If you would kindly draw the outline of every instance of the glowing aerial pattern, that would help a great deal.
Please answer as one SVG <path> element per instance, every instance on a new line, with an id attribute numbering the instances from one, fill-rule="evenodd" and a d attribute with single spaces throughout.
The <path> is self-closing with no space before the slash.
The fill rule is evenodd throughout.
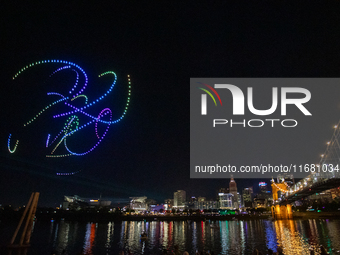
<path id="1" fill-rule="evenodd" d="M 67 173 L 56 173 L 56 175 L 64 176 L 73 175 L 78 173 L 82 171 L 80 169 L 79 171 Z"/>
<path id="2" fill-rule="evenodd" d="M 14 146 L 13 151 L 10 147 L 10 141 L 12 134 L 9 134 L 8 142 L 7 147 L 8 145 L 8 149 L 10 153 L 14 153 L 16 151 L 19 141 L 20 140 L 16 140 L 16 142 Z"/>
<path id="3" fill-rule="evenodd" d="M 86 155 L 91 152 L 102 142 L 108 131 L 111 124 L 115 124 L 123 119 L 128 109 L 130 103 L 131 87 L 130 75 L 127 76 L 128 84 L 128 95 L 124 110 L 118 118 L 112 119 L 112 112 L 110 108 L 105 108 L 101 110 L 97 116 L 92 115 L 87 112 L 92 106 L 98 103 L 110 94 L 114 87 L 117 81 L 117 75 L 112 71 L 108 71 L 101 74 L 97 77 L 112 76 L 113 81 L 109 88 L 105 93 L 94 100 L 90 100 L 84 93 L 89 81 L 86 73 L 81 67 L 71 62 L 60 60 L 45 60 L 32 63 L 24 67 L 14 75 L 13 80 L 15 80 L 21 73 L 30 68 L 38 65 L 55 63 L 63 65 L 49 75 L 50 79 L 56 74 L 65 70 L 70 70 L 76 73 L 76 77 L 75 82 L 69 91 L 69 95 L 65 95 L 55 92 L 48 92 L 47 96 L 56 96 L 60 98 L 47 105 L 34 116 L 22 125 L 25 127 L 31 124 L 39 117 L 49 109 L 56 105 L 65 104 L 70 110 L 53 116 L 54 119 L 62 119 L 66 117 L 63 127 L 57 135 L 48 134 L 46 140 L 45 148 L 51 148 L 50 154 L 46 155 L 46 157 L 57 158 L 55 157 L 78 156 Z M 97 140 L 92 147 L 85 151 L 75 151 L 70 149 L 67 144 L 67 140 L 79 131 L 91 126 L 94 128 L 94 132 Z M 14 153 L 17 149 L 19 141 L 17 139 L 12 150 L 11 145 L 11 140 L 12 134 L 10 134 L 8 138 L 8 149 L 10 153 Z M 57 149 L 62 145 L 66 149 L 64 153 L 60 154 L 55 154 Z M 102 125 L 106 126 L 105 130 L 101 135 L 98 130 L 98 125 Z M 81 107 L 73 105 L 75 100 L 78 102 L 83 102 L 83 106 Z M 87 122 L 81 123 L 80 118 L 81 115 L 87 117 Z M 79 86 L 80 75 L 82 75 L 84 82 L 83 86 Z M 72 175 L 80 171 L 72 173 L 57 173 L 57 175 Z"/>

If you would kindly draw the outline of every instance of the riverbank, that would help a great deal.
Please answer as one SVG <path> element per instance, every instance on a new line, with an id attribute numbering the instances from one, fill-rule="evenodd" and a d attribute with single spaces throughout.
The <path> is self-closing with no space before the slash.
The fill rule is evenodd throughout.
<path id="1" fill-rule="evenodd" d="M 340 218 L 340 211 L 336 212 L 294 212 L 293 214 L 293 218 L 296 219 L 319 219 L 336 218 Z"/>
<path id="2" fill-rule="evenodd" d="M 48 221 L 58 221 L 62 220 L 69 221 L 98 222 L 123 221 L 194 221 L 209 221 L 232 220 L 246 220 L 271 219 L 271 214 L 250 214 L 228 215 L 184 215 L 126 215 L 110 213 L 92 212 L 63 211 L 51 211 L 42 213 L 37 212 L 35 217 L 39 220 Z M 340 212 L 293 212 L 293 219 L 315 219 L 340 218 Z M 10 214 L 0 214 L 0 220 L 5 221 L 9 220 L 18 221 L 21 216 L 21 212 L 13 212 Z"/>
<path id="3" fill-rule="evenodd" d="M 121 221 L 183 221 L 208 221 L 231 220 L 241 220 L 264 219 L 268 219 L 270 215 L 232 215 L 218 216 L 206 215 L 194 216 L 196 215 L 190 216 L 186 216 L 168 215 L 170 216 L 162 215 L 109 215 L 111 214 L 102 215 L 94 213 L 81 214 L 73 213 L 68 213 L 70 214 L 55 215 L 53 219 L 56 220 L 66 220 L 70 221 L 77 220 L 75 221 L 98 222 Z M 42 215 L 37 219 L 49 219 L 48 215 Z"/>

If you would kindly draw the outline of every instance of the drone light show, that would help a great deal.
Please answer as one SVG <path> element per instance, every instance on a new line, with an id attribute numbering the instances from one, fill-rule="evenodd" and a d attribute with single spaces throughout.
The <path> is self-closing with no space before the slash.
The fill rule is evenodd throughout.
<path id="1" fill-rule="evenodd" d="M 98 75 L 98 79 L 102 79 L 102 77 L 109 77 L 110 83 L 100 95 L 85 94 L 88 90 L 89 80 L 88 76 L 80 66 L 72 62 L 61 60 L 44 60 L 29 64 L 24 67 L 13 76 L 13 80 L 18 80 L 25 72 L 26 78 L 28 72 L 35 67 L 43 65 L 52 66 L 56 69 L 45 76 L 47 80 L 44 86 L 45 90 L 49 88 L 49 82 L 59 76 L 57 91 L 56 90 L 44 92 L 48 99 L 49 103 L 39 110 L 30 116 L 22 124 L 22 128 L 26 128 L 36 125 L 50 125 L 53 132 L 49 132 L 38 134 L 45 137 L 45 142 L 41 145 L 47 158 L 56 158 L 87 155 L 98 147 L 104 139 L 108 132 L 111 125 L 120 122 L 126 114 L 130 103 L 131 91 L 131 84 L 130 75 L 127 75 L 127 94 L 118 96 L 126 99 L 125 106 L 119 114 L 113 114 L 113 110 L 107 106 L 107 102 L 112 102 L 112 91 L 117 83 L 118 79 L 116 73 L 112 71 L 107 71 Z M 20 147 L 20 141 L 28 137 L 17 137 L 14 132 L 10 132 L 7 142 L 8 151 L 11 153 L 17 153 Z M 82 138 L 80 140 L 86 144 L 85 149 L 84 146 L 76 146 L 80 143 L 72 143 L 72 139 L 77 135 Z M 67 81 L 60 80 L 61 73 L 65 73 L 68 77 Z M 120 79 L 118 84 L 121 84 L 124 79 Z M 91 136 L 92 140 L 86 142 Z M 36 126 L 36 130 L 40 130 Z"/>

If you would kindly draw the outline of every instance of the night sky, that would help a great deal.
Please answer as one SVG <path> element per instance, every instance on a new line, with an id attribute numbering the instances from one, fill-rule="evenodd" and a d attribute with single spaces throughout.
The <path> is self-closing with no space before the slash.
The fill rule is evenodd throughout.
<path id="1" fill-rule="evenodd" d="M 190 77 L 339 77 L 340 57 L 340 30 L 339 3 L 335 1 L 320 2 L 320 4 L 303 3 L 265 2 L 254 3 L 224 1 L 219 4 L 190 1 L 186 3 L 164 3 L 117 1 L 99 4 L 81 4 L 72 1 L 65 3 L 52 2 L 48 4 L 33 5 L 26 3 L 1 6 L 1 114 L 0 151 L 1 155 L 0 176 L 0 204 L 11 204 L 18 205 L 26 203 L 32 190 L 41 191 L 40 206 L 58 206 L 64 195 L 78 195 L 84 197 L 103 197 L 120 199 L 144 195 L 161 203 L 167 198 L 173 198 L 173 192 L 179 189 L 187 190 L 187 196 L 204 196 L 214 199 L 219 188 L 228 186 L 230 179 L 189 179 L 190 147 L 189 140 L 189 85 Z M 62 65 L 48 65 L 29 69 L 13 82 L 12 77 L 23 67 L 33 62 L 50 59 L 60 59 L 78 64 L 89 75 L 88 96 L 94 98 L 110 84 L 110 78 L 99 80 L 97 76 L 106 71 L 117 72 L 118 81 L 112 96 L 91 109 L 93 114 L 97 114 L 106 107 L 110 107 L 116 115 L 122 110 L 127 96 L 126 74 L 131 74 L 132 88 L 131 102 L 125 118 L 120 122 L 111 126 L 103 142 L 91 153 L 84 156 L 53 159 L 46 158 L 45 141 L 48 133 L 59 125 L 63 125 L 65 119 L 58 121 L 52 119 L 49 113 L 43 116 L 27 130 L 22 127 L 23 123 L 34 116 L 41 108 L 52 101 L 45 93 L 73 85 L 72 74 L 66 72 L 58 76 L 61 80 L 46 81 L 50 73 Z M 309 127 L 295 130 L 293 147 L 297 147 L 295 152 L 291 152 L 291 147 L 283 147 L 270 156 L 279 159 L 299 152 L 306 163 L 314 163 L 325 149 L 325 143 L 332 135 L 332 125 L 336 124 L 340 116 L 340 101 L 334 100 L 340 88 L 331 91 L 332 96 L 327 112 L 318 112 L 318 105 L 310 105 L 318 119 Z M 7 149 L 7 138 L 10 133 L 17 134 L 20 141 L 17 152 L 11 155 Z M 236 179 L 239 188 L 256 185 L 262 179 Z M 88 142 L 95 130 L 91 126 L 81 135 Z M 327 88 L 316 88 L 312 96 L 325 95 Z M 73 176 L 57 176 L 55 172 L 72 172 L 81 171 Z M 79 151 L 83 151 L 88 144 L 77 142 Z M 241 143 L 234 150 L 240 150 L 248 145 Z M 266 137 L 259 136 L 258 140 L 266 141 Z M 301 138 L 301 143 L 294 143 Z"/>

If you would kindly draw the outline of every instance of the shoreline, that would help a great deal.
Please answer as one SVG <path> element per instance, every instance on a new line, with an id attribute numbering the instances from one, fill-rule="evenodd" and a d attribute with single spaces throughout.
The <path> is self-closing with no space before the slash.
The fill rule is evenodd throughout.
<path id="1" fill-rule="evenodd" d="M 210 215 L 194 215 L 188 216 L 166 215 L 121 215 L 106 213 L 96 213 L 92 212 L 88 213 L 80 212 L 62 212 L 58 211 L 57 213 L 36 213 L 36 219 L 40 221 L 59 221 L 63 220 L 68 221 L 100 222 L 107 222 L 114 221 L 118 222 L 123 221 L 144 221 L 148 222 L 153 221 L 191 221 L 195 222 L 208 221 L 232 221 L 245 220 L 245 221 L 262 219 L 273 220 L 271 214 L 251 215 L 226 215 L 222 216 Z M 340 212 L 293 212 L 293 219 L 329 219 L 340 218 Z M 0 221 L 19 221 L 21 214 L 20 212 L 12 214 L 0 215 Z"/>

